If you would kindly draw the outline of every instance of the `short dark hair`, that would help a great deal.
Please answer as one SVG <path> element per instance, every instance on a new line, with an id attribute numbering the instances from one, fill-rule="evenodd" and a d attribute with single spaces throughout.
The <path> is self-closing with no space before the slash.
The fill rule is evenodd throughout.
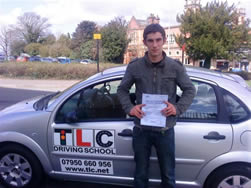
<path id="1" fill-rule="evenodd" d="M 145 41 L 146 39 L 148 34 L 153 33 L 160 32 L 164 40 L 166 37 L 166 36 L 164 28 L 159 24 L 151 24 L 149 25 L 144 29 L 143 38 Z"/>

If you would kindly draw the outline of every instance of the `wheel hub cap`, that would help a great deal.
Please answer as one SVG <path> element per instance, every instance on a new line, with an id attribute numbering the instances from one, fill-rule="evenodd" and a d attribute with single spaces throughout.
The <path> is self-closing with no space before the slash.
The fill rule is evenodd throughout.
<path id="1" fill-rule="evenodd" d="M 251 179 L 247 178 L 249 177 L 238 175 L 235 175 L 225 178 L 222 182 L 221 181 L 218 187 L 219 188 L 250 188 L 251 184 Z"/>
<path id="2" fill-rule="evenodd" d="M 23 157 L 21 155 L 12 153 L 8 153 L 10 154 L 7 154 L 0 159 L 0 174 L 1 178 L 5 181 L 6 184 L 13 186 L 20 187 L 25 185 L 30 182 L 32 175 L 32 171 L 30 163 Z"/>

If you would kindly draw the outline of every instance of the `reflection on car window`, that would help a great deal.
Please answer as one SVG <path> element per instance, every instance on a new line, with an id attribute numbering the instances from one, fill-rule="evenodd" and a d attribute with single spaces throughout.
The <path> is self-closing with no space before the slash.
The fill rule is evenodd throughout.
<path id="1" fill-rule="evenodd" d="M 84 89 L 78 92 L 65 102 L 59 110 L 56 116 L 56 122 L 67 122 L 66 118 L 70 116 L 74 116 L 77 121 L 86 121 L 105 120 L 109 120 L 128 119 L 129 118 L 123 110 L 118 98 L 117 93 L 117 89 L 119 85 L 121 80 L 113 80 L 115 81 L 104 82 Z M 131 92 L 132 100 L 136 100 L 134 98 L 135 94 Z"/>
<path id="2" fill-rule="evenodd" d="M 193 81 L 194 86 L 195 84 L 196 91 L 196 95 L 192 103 L 186 112 L 179 116 L 180 119 L 184 119 L 197 120 L 197 119 L 202 120 L 216 120 L 218 112 L 217 109 L 217 101 L 215 92 L 213 88 L 210 84 L 204 83 L 203 82 Z M 181 97 L 182 92 L 179 87 L 177 90 L 177 95 Z"/>
<path id="3" fill-rule="evenodd" d="M 225 92 L 224 96 L 224 100 L 227 112 L 229 116 L 232 123 L 239 122 L 246 119 L 248 117 L 248 113 L 245 109 L 239 101 L 238 103 L 238 99 L 231 94 L 227 92 Z"/>

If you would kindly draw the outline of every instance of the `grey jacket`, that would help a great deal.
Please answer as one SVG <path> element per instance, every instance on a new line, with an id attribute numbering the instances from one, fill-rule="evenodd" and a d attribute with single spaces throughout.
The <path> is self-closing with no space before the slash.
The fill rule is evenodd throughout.
<path id="1" fill-rule="evenodd" d="M 126 72 L 118 89 L 118 96 L 123 108 L 128 115 L 130 111 L 134 106 L 131 101 L 129 91 L 132 85 L 135 84 L 136 88 L 136 101 L 138 105 L 142 103 L 142 93 L 153 94 L 168 94 L 168 101 L 173 104 L 176 108 L 177 114 L 176 116 L 170 116 L 166 118 L 166 128 L 173 127 L 176 123 L 177 116 L 181 114 L 188 108 L 192 101 L 195 95 L 195 88 L 192 83 L 187 74 L 185 69 L 181 63 L 174 60 L 166 56 L 167 55 L 163 52 L 164 56 L 163 60 L 157 65 L 153 65 L 150 61 L 146 52 L 145 56 L 136 60 L 128 65 Z M 182 91 L 182 95 L 176 103 L 176 86 L 178 85 Z M 140 126 L 140 120 L 135 117 L 134 124 Z"/>

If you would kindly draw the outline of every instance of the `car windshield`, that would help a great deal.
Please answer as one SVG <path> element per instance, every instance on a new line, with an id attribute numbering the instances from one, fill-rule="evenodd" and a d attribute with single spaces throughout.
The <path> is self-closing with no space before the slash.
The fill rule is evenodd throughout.
<path id="1" fill-rule="evenodd" d="M 47 104 L 46 109 L 49 105 L 50 107 L 50 104 L 52 104 L 54 100 L 61 96 L 61 95 L 69 90 L 79 83 L 83 81 L 82 80 L 78 82 L 69 87 L 62 91 L 57 93 L 57 95 L 55 95 L 49 99 L 48 103 Z"/>

